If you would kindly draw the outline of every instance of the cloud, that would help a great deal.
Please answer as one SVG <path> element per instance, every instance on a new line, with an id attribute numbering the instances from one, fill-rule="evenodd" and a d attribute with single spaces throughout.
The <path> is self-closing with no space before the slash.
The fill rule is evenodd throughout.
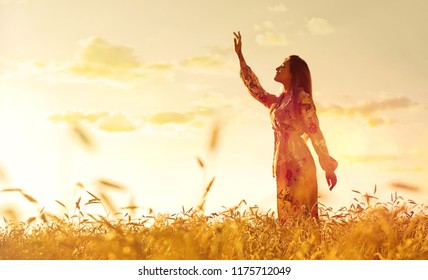
<path id="1" fill-rule="evenodd" d="M 361 103 L 357 105 L 353 106 L 345 107 L 337 105 L 331 105 L 327 107 L 321 105 L 317 106 L 317 109 L 320 114 L 326 114 L 338 116 L 349 116 L 347 117 L 359 116 L 365 118 L 370 126 L 374 127 L 382 125 L 388 125 L 395 124 L 396 120 L 383 116 L 381 117 L 377 116 L 378 113 L 386 111 L 390 111 L 402 109 L 415 108 L 420 105 L 407 97 L 391 97 L 378 100 L 373 100 Z"/>
<path id="2" fill-rule="evenodd" d="M 207 120 L 217 119 L 221 120 L 229 118 L 237 111 L 233 105 L 234 101 L 230 99 L 225 99 L 222 94 L 210 91 L 197 95 L 200 96 L 190 103 L 191 106 L 189 110 L 182 112 L 173 111 L 161 112 L 144 117 L 144 122 L 157 125 L 166 125 L 170 124 L 198 126 L 202 123 L 206 123 Z"/>
<path id="3" fill-rule="evenodd" d="M 175 66 L 171 63 L 167 63 L 165 62 L 163 63 L 158 63 L 145 66 L 147 67 L 145 68 L 159 71 L 168 71 L 173 69 L 174 67 Z"/>
<path id="4" fill-rule="evenodd" d="M 351 116 L 356 115 L 370 116 L 375 113 L 382 111 L 402 109 L 416 107 L 419 105 L 407 97 L 391 97 L 389 98 L 385 98 L 381 100 L 373 100 L 364 102 L 354 106 L 346 107 L 341 106 L 337 105 L 332 105 L 328 107 L 319 106 L 319 111 L 324 113 L 330 113 L 338 115 L 347 115 Z"/>
<path id="5" fill-rule="evenodd" d="M 175 64 L 179 67 L 177 69 L 183 70 L 198 75 L 224 75 L 228 76 L 232 75 L 236 75 L 236 63 L 231 61 L 228 57 L 232 52 L 232 48 L 219 47 L 211 47 L 211 51 L 204 55 L 195 56 L 186 58 L 179 61 Z"/>
<path id="6" fill-rule="evenodd" d="M 74 126 L 78 126 L 83 123 L 91 125 L 103 131 L 110 132 L 127 132 L 136 130 L 148 124 L 157 126 L 170 125 L 188 126 L 199 127 L 209 119 L 215 117 L 220 118 L 226 115 L 226 112 L 231 112 L 231 107 L 226 105 L 215 105 L 217 104 L 204 105 L 200 102 L 196 102 L 192 108 L 192 109 L 186 112 L 175 112 L 171 111 L 163 112 L 159 112 L 136 119 L 122 112 L 84 112 L 76 109 L 70 110 L 60 113 L 56 113 L 49 116 L 47 119 L 53 123 L 66 123 Z"/>
<path id="7" fill-rule="evenodd" d="M 408 173 L 409 172 L 423 172 L 424 170 L 425 169 L 419 166 L 415 166 L 413 167 L 398 167 L 382 168 L 380 169 L 381 171 L 397 173 L 398 172 Z"/>
<path id="8" fill-rule="evenodd" d="M 106 39 L 99 37 L 91 37 L 80 42 L 80 49 L 77 53 L 76 58 L 68 68 L 69 72 L 76 76 L 85 78 L 91 80 L 104 80 L 116 82 L 129 83 L 140 81 L 164 81 L 173 79 L 173 70 L 177 67 L 176 63 L 170 62 L 159 62 L 151 64 L 144 64 L 131 47 L 111 43 Z"/>
<path id="9" fill-rule="evenodd" d="M 283 33 L 271 32 L 265 32 L 256 36 L 256 41 L 259 45 L 264 46 L 284 46 L 288 44 L 284 34 Z"/>
<path id="10" fill-rule="evenodd" d="M 94 123 L 99 119 L 109 113 L 104 112 L 102 113 L 85 113 L 81 111 L 77 110 L 70 110 L 62 113 L 57 113 L 53 114 L 48 117 L 49 120 L 55 123 L 65 122 L 73 125 L 83 121 L 91 123 Z"/>
<path id="11" fill-rule="evenodd" d="M 192 110 L 185 112 L 160 112 L 145 118 L 146 122 L 153 124 L 159 125 L 172 124 L 198 124 L 204 119 L 215 117 L 220 117 L 223 113 L 223 111 L 227 108 L 219 106 L 217 107 L 207 106 L 195 106 Z"/>
<path id="12" fill-rule="evenodd" d="M 227 46 L 213 45 L 215 46 L 211 46 L 210 53 L 214 55 L 224 56 L 232 54 L 234 54 L 234 50 L 233 47 L 229 45 Z"/>
<path id="13" fill-rule="evenodd" d="M 37 61 L 18 58 L 0 58 L 0 79 L 32 77 L 50 82 L 93 83 L 101 83 L 116 87 L 128 88 L 141 81 L 173 81 L 176 74 L 175 70 L 196 71 L 202 74 L 201 70 L 208 71 L 209 74 L 235 74 L 236 64 L 229 61 L 226 56 L 234 53 L 232 47 L 212 46 L 207 54 L 185 58 L 179 61 L 160 61 L 149 64 L 143 63 L 131 47 L 115 44 L 101 37 L 91 37 L 78 43 L 80 47 L 76 53 L 75 58 L 68 61 Z"/>
<path id="14" fill-rule="evenodd" d="M 312 17 L 311 19 L 307 20 L 306 21 L 306 27 L 312 35 L 328 35 L 334 33 L 335 30 L 332 24 L 325 19 L 316 17 Z"/>
<path id="15" fill-rule="evenodd" d="M 352 162 L 371 163 L 383 162 L 388 161 L 394 161 L 399 160 L 399 157 L 395 155 L 346 155 L 341 158 L 343 159 Z"/>
<path id="16" fill-rule="evenodd" d="M 368 121 L 369 126 L 374 127 L 385 125 L 391 125 L 396 123 L 397 121 L 393 119 L 388 118 L 376 117 L 372 117 L 374 118 L 369 118 Z"/>
<path id="17" fill-rule="evenodd" d="M 197 56 L 182 60 L 179 65 L 186 67 L 197 68 L 215 68 L 223 66 L 225 62 L 223 57 L 219 55 L 211 54 L 213 55 Z"/>
<path id="18" fill-rule="evenodd" d="M 92 82 L 102 82 L 113 86 L 128 87 L 134 82 L 145 80 L 146 81 L 160 81 L 171 80 L 173 77 L 173 70 L 177 65 L 173 63 L 163 62 L 159 62 L 151 64 L 144 64 L 137 56 L 132 48 L 125 46 L 114 44 L 103 38 L 97 37 L 91 37 L 79 42 L 80 48 L 77 52 L 74 59 L 67 61 L 58 61 L 28 60 L 17 58 L 0 58 L 0 74 L 1 78 L 18 78 L 33 77 L 51 82 L 75 82 L 79 83 Z"/>
<path id="19" fill-rule="evenodd" d="M 391 110 L 412 107 L 416 105 L 416 103 L 412 101 L 407 97 L 402 96 L 404 97 L 398 97 L 388 98 L 383 100 L 377 101 L 372 101 L 366 102 L 357 107 L 359 111 L 363 113 L 364 114 L 369 114 L 375 112 L 387 110 Z"/>
<path id="20" fill-rule="evenodd" d="M 288 10 L 288 8 L 282 3 L 280 3 L 272 6 L 268 6 L 268 10 L 272 12 L 280 13 L 281 12 L 287 12 Z"/>
<path id="21" fill-rule="evenodd" d="M 114 112 L 103 116 L 97 120 L 96 124 L 98 128 L 104 131 L 113 132 L 125 132 L 137 130 L 138 126 L 137 122 L 133 121 L 130 117 L 122 113 L 116 112 Z"/>
<path id="22" fill-rule="evenodd" d="M 99 129 L 104 131 L 111 132 L 127 132 L 132 131 L 138 129 L 138 121 L 132 120 L 130 116 L 120 112 L 100 112 L 96 113 L 92 112 L 88 113 L 76 110 L 71 110 L 63 113 L 57 113 L 52 115 L 48 118 L 51 122 L 56 123 L 66 123 L 72 125 L 78 125 L 82 123 L 88 123 L 93 125 Z"/>
<path id="23" fill-rule="evenodd" d="M 130 89 L 143 82 L 171 82 L 175 80 L 175 76 L 189 73 L 200 78 L 193 85 L 193 90 L 205 91 L 209 86 L 202 87 L 195 84 L 201 84 L 206 80 L 203 76 L 227 76 L 236 75 L 236 63 L 230 59 L 230 55 L 234 54 L 233 47 L 220 45 L 210 46 L 206 54 L 186 58 L 176 61 L 155 61 L 148 64 L 142 62 L 137 56 L 132 48 L 112 43 L 102 37 L 93 37 L 80 42 L 80 46 L 74 58 L 67 61 L 43 60 L 30 60 L 23 58 L 0 57 L 0 80 L 17 79 L 33 79 L 49 83 L 82 84 L 95 84 L 124 89 Z"/>
<path id="24" fill-rule="evenodd" d="M 131 48 L 112 44 L 103 38 L 97 37 L 93 37 L 80 42 L 81 49 L 78 52 L 76 61 L 70 66 L 69 70 L 76 75 L 83 76 L 90 78 L 105 77 L 120 80 L 126 80 L 137 77 L 137 71 L 142 65 L 140 61 Z"/>
<path id="25" fill-rule="evenodd" d="M 198 98 L 195 98 L 189 103 L 190 107 L 187 111 L 161 111 L 136 117 L 128 115 L 122 112 L 86 112 L 75 109 L 49 115 L 48 120 L 52 123 L 63 123 L 68 124 L 74 127 L 86 127 L 112 133 L 137 131 L 146 134 L 153 135 L 153 134 L 171 137 L 198 137 L 201 133 L 201 129 L 205 129 L 213 121 L 236 120 L 236 112 L 235 103 L 231 98 L 225 99 L 222 94 L 208 91 L 203 93 L 198 93 Z"/>
<path id="26" fill-rule="evenodd" d="M 146 118 L 147 121 L 153 124 L 159 125 L 170 124 L 185 124 L 190 122 L 194 120 L 195 117 L 192 112 L 183 113 L 177 112 L 160 112 Z"/>
<path id="27" fill-rule="evenodd" d="M 276 27 L 274 23 L 270 21 L 265 21 L 260 24 L 254 24 L 254 29 L 260 33 L 256 35 L 256 43 L 261 46 L 283 46 L 288 44 L 284 34 L 281 32 L 277 31 Z"/>

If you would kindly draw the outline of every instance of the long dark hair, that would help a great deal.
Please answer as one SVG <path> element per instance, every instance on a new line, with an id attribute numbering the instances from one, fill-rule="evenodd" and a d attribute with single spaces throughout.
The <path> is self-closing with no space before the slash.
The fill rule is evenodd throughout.
<path id="1" fill-rule="evenodd" d="M 292 95 L 294 112 L 296 117 L 300 116 L 299 115 L 298 108 L 298 95 L 301 88 L 308 94 L 312 97 L 312 85 L 311 76 L 309 68 L 307 64 L 303 59 L 296 55 L 291 55 L 285 60 L 289 60 L 289 67 L 291 75 L 291 91 Z"/>

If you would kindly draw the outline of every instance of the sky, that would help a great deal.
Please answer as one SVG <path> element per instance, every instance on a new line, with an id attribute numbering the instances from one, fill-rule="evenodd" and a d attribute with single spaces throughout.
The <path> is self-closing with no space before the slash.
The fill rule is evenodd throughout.
<path id="1" fill-rule="evenodd" d="M 157 213 L 175 213 L 199 205 L 207 185 L 215 177 L 205 204 L 206 213 L 219 212 L 244 200 L 249 206 L 257 205 L 264 211 L 276 209 L 276 185 L 272 174 L 273 136 L 267 109 L 250 97 L 239 76 L 239 64 L 233 49 L 233 31 L 242 33 L 244 56 L 268 92 L 279 95 L 280 85 L 273 80 L 275 69 L 289 55 L 296 54 L 304 58 L 310 67 L 317 113 L 330 153 L 340 163 L 337 171 L 338 183 L 333 192 L 329 191 L 323 172 L 317 163 L 318 185 L 322 203 L 337 209 L 351 204 L 357 192 L 372 194 L 375 187 L 380 201 L 388 201 L 395 192 L 420 204 L 427 204 L 428 114 L 427 70 L 428 62 L 428 27 L 426 20 L 427 2 L 422 0 L 358 1 L 296 1 L 276 0 L 262 1 L 190 0 L 168 1 L 116 1 L 0 0 L 0 169 L 1 189 L 19 188 L 36 198 L 39 204 L 50 211 L 62 211 L 56 199 L 70 207 L 87 190 L 93 193 L 107 192 L 99 180 L 106 180 L 124 187 L 127 191 L 111 190 L 107 193 L 117 206 L 138 205 L 143 212 L 151 209 Z M 1 192 L 0 197 L 3 212 L 14 206 L 27 207 L 29 202 L 15 192 Z M 308 142 L 316 163 L 318 157 Z"/>

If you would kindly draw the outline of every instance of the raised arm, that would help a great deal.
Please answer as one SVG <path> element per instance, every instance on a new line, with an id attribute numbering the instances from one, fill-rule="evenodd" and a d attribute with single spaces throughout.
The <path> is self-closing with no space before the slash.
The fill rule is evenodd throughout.
<path id="1" fill-rule="evenodd" d="M 301 91 L 298 96 L 299 96 L 298 104 L 304 127 L 306 132 L 310 138 L 313 146 L 315 150 L 318 155 L 320 164 L 322 169 L 326 172 L 326 176 L 327 182 L 331 191 L 338 181 L 334 172 L 338 165 L 337 161 L 329 155 L 325 139 L 321 130 L 319 126 L 319 122 L 316 113 L 315 107 L 311 96 L 303 91 Z"/>
<path id="2" fill-rule="evenodd" d="M 278 98 L 277 96 L 267 93 L 260 84 L 258 78 L 255 74 L 247 64 L 242 53 L 242 38 L 240 32 L 236 33 L 234 31 L 234 43 L 235 51 L 239 59 L 240 65 L 240 75 L 243 81 L 249 92 L 253 97 L 269 109 L 273 103 L 277 102 Z"/>
<path id="3" fill-rule="evenodd" d="M 241 68 L 248 66 L 249 65 L 247 65 L 242 53 L 242 37 L 239 31 L 237 32 L 239 33 L 233 32 L 234 36 L 234 45 L 235 51 L 239 59 Z"/>

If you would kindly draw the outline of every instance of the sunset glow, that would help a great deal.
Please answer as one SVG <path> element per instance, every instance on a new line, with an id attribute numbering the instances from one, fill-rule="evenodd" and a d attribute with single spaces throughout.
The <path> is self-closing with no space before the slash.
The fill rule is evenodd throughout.
<path id="1" fill-rule="evenodd" d="M 132 202 L 141 207 L 142 214 L 150 210 L 174 213 L 198 205 L 208 183 L 215 176 L 215 181 L 207 197 L 206 212 L 211 213 L 237 204 L 243 199 L 250 205 L 257 205 L 264 210 L 276 209 L 276 185 L 271 170 L 273 147 L 273 135 L 267 110 L 249 95 L 239 76 L 239 64 L 233 49 L 233 32 L 239 30 L 242 34 L 244 56 L 266 90 L 279 95 L 280 85 L 273 80 L 275 69 L 289 54 L 297 54 L 306 60 L 311 71 L 318 117 L 331 155 L 339 162 L 337 187 L 330 192 L 314 151 L 309 144 L 317 165 L 320 201 L 335 208 L 349 205 L 355 194 L 352 190 L 371 193 L 376 185 L 380 197 L 388 198 L 391 193 L 397 192 L 422 204 L 428 203 L 428 177 L 426 167 L 428 156 L 428 100 L 426 80 L 428 49 L 426 16 L 428 1 L 279 1 L 196 1 L 114 1 L 0 0 L 0 169 L 1 189 L 20 187 L 52 211 L 61 210 L 56 200 L 72 205 L 79 193 L 78 182 L 88 190 L 96 190 L 99 179 L 106 179 L 126 187 L 126 191 L 111 191 L 117 205 L 125 206 Z M 27 204 L 15 193 L 0 193 L 0 212 L 14 204 Z"/>

